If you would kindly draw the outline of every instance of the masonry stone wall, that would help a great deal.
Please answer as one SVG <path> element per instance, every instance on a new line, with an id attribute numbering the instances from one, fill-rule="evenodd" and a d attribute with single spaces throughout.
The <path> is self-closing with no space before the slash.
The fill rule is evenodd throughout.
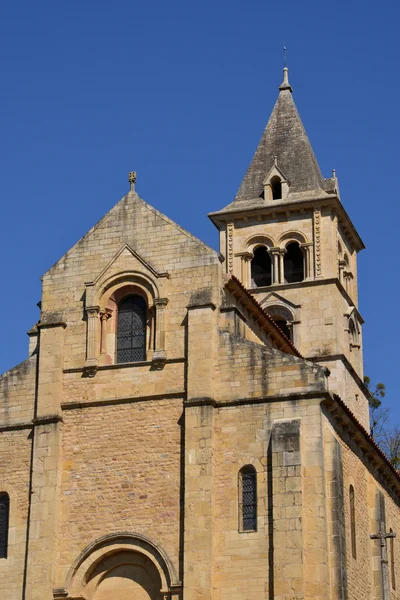
<path id="1" fill-rule="evenodd" d="M 227 332 L 223 332 L 219 337 L 219 345 L 218 362 L 215 373 L 214 391 L 217 400 L 232 400 L 244 398 L 256 398 L 315 390 L 322 391 L 326 389 L 326 380 L 323 369 L 319 366 L 280 352 L 276 350 L 270 350 L 252 342 L 234 336 Z"/>
<path id="2" fill-rule="evenodd" d="M 380 508 L 377 504 L 377 499 L 381 493 L 384 498 L 386 517 L 386 531 L 397 531 L 400 526 L 399 499 L 389 493 L 381 483 L 379 474 L 354 442 L 349 431 L 344 431 L 328 419 L 324 419 L 323 427 L 324 435 L 324 449 L 326 469 L 326 502 L 327 506 L 332 598 L 350 598 L 356 600 L 361 600 L 365 598 L 382 599 L 381 553 L 379 540 L 370 540 L 370 534 L 379 532 L 380 525 L 379 520 Z M 350 485 L 354 488 L 355 510 L 355 549 L 352 540 L 352 523 L 350 501 Z M 390 564 L 390 546 L 388 542 L 390 595 L 393 600 L 400 598 L 398 587 L 394 590 Z M 398 561 L 395 557 L 395 581 L 397 581 L 399 566 Z M 394 544 L 395 554 L 398 549 L 398 543 L 396 538 Z"/>
<path id="3" fill-rule="evenodd" d="M 24 581 L 26 544 L 29 497 L 29 492 L 32 436 L 29 428 L 23 429 L 0 431 L 0 492 L 8 493 L 10 500 L 8 551 L 7 558 L 0 559 L 0 597 L 9 600 L 20 600 Z"/>
<path id="4" fill-rule="evenodd" d="M 24 423 L 31 420 L 34 414 L 37 354 L 29 358 L 12 369 L 0 376 L 0 425 L 6 425 Z"/>
<path id="5" fill-rule="evenodd" d="M 142 534 L 154 540 L 163 547 L 179 572 L 181 523 L 181 478 L 183 442 L 182 398 L 101 406 L 64 411 L 63 439 L 62 482 L 60 496 L 60 518 L 57 551 L 57 573 L 58 587 L 63 587 L 68 570 L 72 563 L 84 548 L 98 538 L 107 534 L 127 531 Z"/>

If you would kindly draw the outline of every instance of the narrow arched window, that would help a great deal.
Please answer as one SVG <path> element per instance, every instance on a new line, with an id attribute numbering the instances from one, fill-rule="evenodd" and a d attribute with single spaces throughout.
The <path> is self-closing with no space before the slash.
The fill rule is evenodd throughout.
<path id="1" fill-rule="evenodd" d="M 256 471 L 254 467 L 250 465 L 245 465 L 239 472 L 239 530 L 243 532 L 248 531 L 257 531 L 257 486 Z"/>
<path id="2" fill-rule="evenodd" d="M 396 588 L 395 571 L 395 567 L 394 546 L 394 541 L 395 541 L 393 537 L 391 537 L 390 540 L 390 563 L 391 579 L 391 583 L 392 587 L 395 591 Z M 393 529 L 391 527 L 390 529 L 390 533 L 393 533 Z"/>
<path id="3" fill-rule="evenodd" d="M 355 509 L 355 498 L 354 487 L 350 484 L 349 493 L 349 499 L 350 519 L 351 545 L 353 559 L 357 557 L 356 552 L 356 532 Z"/>
<path id="4" fill-rule="evenodd" d="M 350 319 L 349 324 L 349 329 L 350 345 L 350 349 L 351 351 L 353 347 L 357 347 L 358 343 L 356 326 L 355 325 L 353 319 Z"/>
<path id="5" fill-rule="evenodd" d="M 117 363 L 123 363 L 143 361 L 146 359 L 146 331 L 147 309 L 146 303 L 143 297 L 138 295 L 131 295 L 122 299 L 118 305 L 117 332 Z"/>
<path id="6" fill-rule="evenodd" d="M 277 199 L 281 199 L 282 197 L 282 185 L 281 181 L 278 176 L 276 176 L 271 179 L 272 196 L 274 200 Z"/>
<path id="7" fill-rule="evenodd" d="M 287 245 L 286 249 L 286 253 L 284 257 L 284 268 L 285 280 L 289 283 L 300 282 L 304 280 L 304 256 L 298 242 L 292 242 Z"/>
<path id="8" fill-rule="evenodd" d="M 0 493 L 0 558 L 7 558 L 8 542 L 9 518 L 9 512 L 10 504 L 9 495 L 6 493 Z"/>
<path id="9" fill-rule="evenodd" d="M 265 311 L 272 317 L 275 322 L 287 337 L 288 337 L 290 341 L 293 341 L 292 328 L 292 323 L 294 319 L 287 308 L 283 306 L 275 305 L 265 307 Z"/>
<path id="10" fill-rule="evenodd" d="M 267 286 L 271 285 L 272 281 L 272 267 L 271 258 L 266 247 L 258 247 L 254 252 L 254 257 L 251 262 L 251 275 L 252 287 L 260 287 Z"/>

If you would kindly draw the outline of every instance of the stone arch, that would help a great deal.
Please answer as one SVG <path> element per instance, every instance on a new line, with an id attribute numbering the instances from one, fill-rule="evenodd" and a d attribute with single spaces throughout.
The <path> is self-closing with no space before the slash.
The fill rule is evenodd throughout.
<path id="1" fill-rule="evenodd" d="M 143 598 L 147 597 L 155 600 L 163 594 L 168 594 L 172 588 L 180 585 L 175 569 L 168 556 L 161 546 L 157 544 L 142 534 L 121 532 L 104 536 L 89 544 L 74 561 L 67 575 L 64 589 L 68 594 L 67 598 L 81 597 L 90 600 L 97 600 L 96 595 L 101 583 L 112 576 L 127 577 L 128 572 L 133 573 L 131 579 L 138 584 L 140 578 L 145 589 L 147 588 L 147 596 L 143 593 Z M 153 582 L 152 591 L 149 586 Z"/>
<path id="2" fill-rule="evenodd" d="M 98 282 L 93 293 L 93 304 L 101 307 L 99 308 L 106 308 L 110 299 L 113 295 L 118 294 L 118 290 L 127 286 L 131 286 L 137 289 L 147 300 L 149 307 L 153 304 L 155 299 L 160 297 L 158 287 L 154 279 L 143 273 L 136 271 L 129 271 L 115 274 L 102 281 Z"/>
<path id="3" fill-rule="evenodd" d="M 269 236 L 265 235 L 259 235 L 253 235 L 247 239 L 246 243 L 246 247 L 247 251 L 253 253 L 256 248 L 260 246 L 263 246 L 269 249 L 274 247 L 274 243 L 273 239 Z"/>
<path id="4" fill-rule="evenodd" d="M 292 310 L 285 305 L 280 303 L 273 302 L 262 306 L 266 313 L 271 316 L 283 332 L 287 336 L 289 340 L 293 342 L 294 340 L 293 324 L 296 320 Z"/>
<path id="5" fill-rule="evenodd" d="M 152 360 L 154 351 L 156 303 L 159 298 L 159 290 L 156 282 L 150 275 L 137 271 L 126 271 L 113 274 L 98 281 L 91 292 L 93 305 L 99 307 L 101 322 L 100 340 L 101 364 L 113 364 L 116 360 L 116 340 L 118 305 L 125 296 L 138 295 L 144 298 L 146 305 L 146 323 L 145 344 L 146 360 Z"/>
<path id="6" fill-rule="evenodd" d="M 302 232 L 295 230 L 283 233 L 278 240 L 278 246 L 284 248 L 291 242 L 298 242 L 299 244 L 303 244 L 308 243 L 308 239 Z"/>

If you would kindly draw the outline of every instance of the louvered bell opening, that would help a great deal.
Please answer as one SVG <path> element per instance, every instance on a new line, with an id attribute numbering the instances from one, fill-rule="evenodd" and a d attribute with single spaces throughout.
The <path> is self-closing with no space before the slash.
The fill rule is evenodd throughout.
<path id="1" fill-rule="evenodd" d="M 9 498 L 7 494 L 1 494 L 0 497 L 0 558 L 7 558 L 8 537 L 9 519 Z"/>
<path id="2" fill-rule="evenodd" d="M 117 363 L 123 363 L 144 361 L 146 357 L 146 304 L 144 299 L 140 296 L 129 296 L 120 302 L 118 309 L 117 338 Z"/>
<path id="3" fill-rule="evenodd" d="M 242 527 L 244 531 L 251 530 L 256 530 L 257 526 L 257 508 L 256 485 L 256 473 L 242 473 Z"/>

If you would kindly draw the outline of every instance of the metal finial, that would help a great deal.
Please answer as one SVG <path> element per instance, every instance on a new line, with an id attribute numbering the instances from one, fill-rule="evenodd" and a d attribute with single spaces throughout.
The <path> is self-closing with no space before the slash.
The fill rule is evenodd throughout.
<path id="1" fill-rule="evenodd" d="M 130 191 L 135 191 L 136 176 L 136 172 L 134 171 L 128 173 L 128 180 L 130 184 Z"/>
<path id="2" fill-rule="evenodd" d="M 293 91 L 291 86 L 290 86 L 288 77 L 287 58 L 286 47 L 283 47 L 284 59 L 283 77 L 283 81 L 280 87 L 278 88 L 281 90 L 290 90 L 291 93 Z"/>

